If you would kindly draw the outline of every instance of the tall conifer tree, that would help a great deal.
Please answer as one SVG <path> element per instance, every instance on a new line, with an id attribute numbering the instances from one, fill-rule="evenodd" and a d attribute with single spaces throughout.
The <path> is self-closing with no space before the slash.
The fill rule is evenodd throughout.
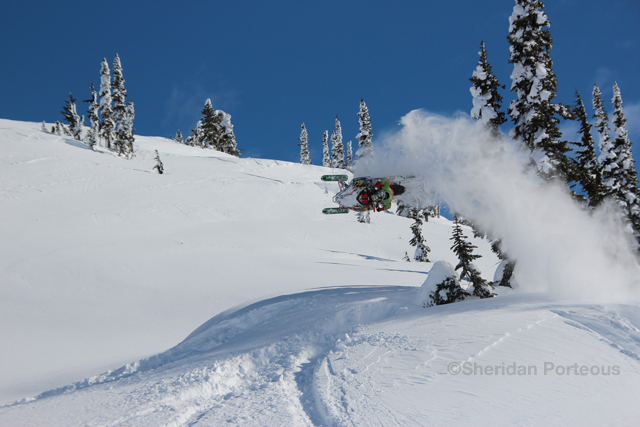
<path id="1" fill-rule="evenodd" d="M 518 140 L 531 152 L 531 164 L 539 175 L 547 179 L 559 178 L 569 182 L 572 173 L 569 161 L 566 155 L 568 149 L 566 141 L 561 141 L 558 114 L 565 113 L 565 109 L 560 105 L 553 103 L 557 90 L 557 82 L 550 54 L 552 39 L 547 16 L 543 10 L 545 5 L 539 0 L 517 0 L 510 19 L 509 39 L 511 53 L 510 62 L 514 65 L 511 90 L 516 92 L 517 98 L 512 101 L 509 107 L 509 112 L 515 124 L 510 133 L 511 138 Z"/>
<path id="2" fill-rule="evenodd" d="M 596 207 L 602 200 L 603 196 L 602 181 L 602 172 L 595 153 L 595 144 L 591 132 L 592 127 L 588 119 L 583 102 L 577 90 L 576 91 L 576 104 L 574 108 L 574 115 L 580 123 L 580 128 L 581 140 L 574 144 L 579 147 L 575 161 L 576 179 L 586 194 L 588 207 Z"/>
<path id="3" fill-rule="evenodd" d="M 343 143 L 342 138 L 343 140 L 341 125 L 337 115 L 336 117 L 335 126 L 336 126 L 335 131 L 332 132 L 331 142 L 332 144 L 331 153 L 332 151 L 332 167 L 340 169 L 345 169 L 345 152 Z"/>
<path id="4" fill-rule="evenodd" d="M 116 54 L 113 65 L 112 100 L 113 98 L 113 118 L 115 125 L 115 139 L 113 142 L 114 148 L 118 155 L 125 155 L 127 151 L 128 136 L 125 129 L 128 118 L 127 116 L 126 91 L 124 84 L 123 72 L 119 56 Z"/>
<path id="5" fill-rule="evenodd" d="M 65 101 L 65 105 L 63 108 L 62 113 L 65 119 L 69 124 L 69 128 L 68 132 L 73 138 L 78 140 L 82 140 L 82 126 L 84 121 L 84 117 L 80 117 L 77 112 L 77 108 L 75 102 L 77 99 L 73 97 L 71 93 L 69 93 L 69 99 Z"/>
<path id="6" fill-rule="evenodd" d="M 101 120 L 100 130 L 102 139 L 104 137 L 104 146 L 110 150 L 112 143 L 115 139 L 115 124 L 112 107 L 111 84 L 111 79 L 109 67 L 105 57 L 102 62 L 101 75 L 100 100 L 100 108 L 99 108 Z"/>
<path id="7" fill-rule="evenodd" d="M 205 148 L 213 148 L 220 151 L 219 143 L 222 134 L 220 125 L 223 117 L 215 112 L 210 99 L 207 99 L 204 107 L 201 113 L 203 116 L 200 121 L 201 125 L 200 132 L 201 130 L 201 136 L 198 141 L 199 145 Z"/>
<path id="8" fill-rule="evenodd" d="M 348 141 L 347 146 L 347 152 L 346 169 L 350 171 L 353 171 L 354 163 L 352 141 Z"/>
<path id="9" fill-rule="evenodd" d="M 123 134 L 125 138 L 124 143 L 125 147 L 124 154 L 129 158 L 134 158 L 134 139 L 135 141 L 133 123 L 135 116 L 134 102 L 130 101 L 127 106 L 125 113 L 125 119 L 122 124 L 123 130 L 122 134 Z"/>
<path id="10" fill-rule="evenodd" d="M 328 142 L 328 132 L 329 131 L 325 130 L 323 136 L 323 166 L 326 167 L 331 167 L 331 159 L 329 147 Z"/>
<path id="11" fill-rule="evenodd" d="M 471 111 L 471 116 L 476 119 L 481 120 L 494 138 L 502 138 L 502 134 L 498 128 L 507 121 L 505 113 L 501 111 L 502 103 L 503 99 L 498 90 L 506 88 L 499 83 L 498 79 L 493 73 L 492 68 L 488 61 L 488 58 L 484 41 L 481 42 L 480 58 L 476 68 L 470 80 L 474 85 L 469 89 L 473 97 L 473 107 Z M 515 265 L 515 261 L 508 261 L 509 268 L 512 270 Z"/>
<path id="12" fill-rule="evenodd" d="M 601 92 L 598 86 L 594 84 L 593 95 L 593 101 L 594 117 L 596 120 L 595 126 L 598 132 L 598 146 L 600 154 L 598 158 L 602 173 L 602 179 L 604 187 L 604 196 L 608 196 L 612 195 L 609 185 L 604 184 L 612 178 L 611 171 L 613 170 L 611 164 L 615 161 L 615 157 L 609 131 L 609 118 L 603 104 Z"/>
<path id="13" fill-rule="evenodd" d="M 638 181 L 636 168 L 631 149 L 631 142 L 628 137 L 628 132 L 626 126 L 627 121 L 624 115 L 620 90 L 617 84 L 614 81 L 614 96 L 612 100 L 614 108 L 613 117 L 614 135 L 615 137 L 612 143 L 613 152 L 608 155 L 616 155 L 608 176 L 609 180 L 605 180 L 605 185 L 609 185 L 613 194 L 617 197 L 627 216 L 631 227 L 636 238 L 640 244 L 640 192 L 638 188 Z"/>
<path id="14" fill-rule="evenodd" d="M 83 101 L 89 103 L 88 114 L 89 112 L 90 126 L 91 126 L 86 138 L 87 138 L 87 144 L 93 149 L 96 144 L 97 144 L 99 136 L 99 131 L 100 119 L 98 114 L 99 108 L 98 99 L 98 95 L 95 89 L 92 81 L 90 85 L 91 93 L 91 99 Z"/>
<path id="15" fill-rule="evenodd" d="M 304 165 L 311 165 L 310 153 L 308 143 L 308 133 L 304 122 L 301 126 L 301 133 L 299 139 L 300 143 L 298 144 L 300 147 L 300 163 Z"/>
<path id="16" fill-rule="evenodd" d="M 473 97 L 473 108 L 471 111 L 471 116 L 482 121 L 494 137 L 502 136 L 498 128 L 507 121 L 504 112 L 500 111 L 503 99 L 499 92 L 500 88 L 504 89 L 504 86 L 499 84 L 497 77 L 493 73 L 492 68 L 488 61 L 484 41 L 481 41 L 480 59 L 472 77 L 469 79 L 474 85 L 469 89 Z"/>
<path id="17" fill-rule="evenodd" d="M 356 153 L 357 159 L 372 154 L 373 150 L 372 139 L 373 135 L 370 117 L 367 105 L 366 104 L 363 99 L 361 99 L 359 113 L 358 111 L 359 132 L 355 139 L 358 141 L 358 149 Z"/>

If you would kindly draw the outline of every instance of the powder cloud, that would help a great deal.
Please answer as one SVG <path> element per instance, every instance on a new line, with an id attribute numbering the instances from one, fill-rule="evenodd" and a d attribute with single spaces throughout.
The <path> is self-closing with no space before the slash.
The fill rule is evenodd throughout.
<path id="1" fill-rule="evenodd" d="M 424 185 L 439 194 L 453 210 L 470 219 L 480 228 L 495 238 L 502 238 L 502 249 L 517 261 L 516 273 L 520 286 L 526 291 L 545 291 L 560 297 L 569 296 L 602 300 L 639 299 L 640 269 L 629 235 L 625 233 L 622 215 L 614 203 L 607 203 L 591 214 L 582 209 L 569 195 L 565 185 L 545 182 L 528 169 L 529 157 L 512 141 L 494 140 L 480 123 L 462 114 L 449 118 L 416 109 L 403 117 L 400 130 L 377 141 L 374 156 L 362 159 L 357 163 L 355 174 L 372 176 L 411 175 L 424 179 Z"/>

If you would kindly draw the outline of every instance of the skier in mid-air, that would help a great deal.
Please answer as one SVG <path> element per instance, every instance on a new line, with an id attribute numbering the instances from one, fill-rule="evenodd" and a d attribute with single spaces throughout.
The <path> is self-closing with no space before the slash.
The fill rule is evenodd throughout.
<path id="1" fill-rule="evenodd" d="M 395 196 L 404 193 L 405 187 L 397 183 L 393 183 L 387 178 L 375 178 L 373 179 L 368 177 L 354 178 L 351 183 L 347 183 L 348 176 L 344 175 L 326 175 L 322 177 L 322 181 L 338 181 L 341 191 L 334 197 L 334 201 L 340 206 L 337 208 L 325 208 L 322 212 L 326 214 L 341 213 L 346 213 L 350 210 L 361 212 L 372 210 L 376 212 L 388 210 L 391 208 L 391 203 Z"/>
<path id="2" fill-rule="evenodd" d="M 357 199 L 363 204 L 359 211 L 373 210 L 375 212 L 389 210 L 394 196 L 402 194 L 404 191 L 404 187 L 396 184 L 391 184 L 388 179 L 382 179 L 362 190 Z"/>

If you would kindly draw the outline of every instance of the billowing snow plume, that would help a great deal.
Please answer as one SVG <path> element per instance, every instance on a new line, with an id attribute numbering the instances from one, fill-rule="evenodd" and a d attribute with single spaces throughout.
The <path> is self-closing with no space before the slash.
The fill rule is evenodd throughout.
<path id="1" fill-rule="evenodd" d="M 605 204 L 591 216 L 578 206 L 567 193 L 566 186 L 545 183 L 533 173 L 526 173 L 529 156 L 515 148 L 518 144 L 492 140 L 482 124 L 462 115 L 450 118 L 416 110 L 402 118 L 400 131 L 384 138 L 382 147 L 376 147 L 375 156 L 361 159 L 356 167 L 355 175 L 383 176 L 398 175 L 413 175 L 424 178 L 425 184 L 435 191 L 457 212 L 474 221 L 478 227 L 503 241 L 502 249 L 517 261 L 516 273 L 520 286 L 527 291 L 548 291 L 562 297 L 570 295 L 602 299 L 638 298 L 640 283 L 640 268 L 623 228 L 620 214 L 612 204 Z"/>

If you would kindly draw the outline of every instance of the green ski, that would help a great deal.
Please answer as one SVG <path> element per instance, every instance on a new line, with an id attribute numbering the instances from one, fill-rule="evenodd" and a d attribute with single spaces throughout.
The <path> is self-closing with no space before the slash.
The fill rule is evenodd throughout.
<path id="1" fill-rule="evenodd" d="M 323 175 L 321 178 L 322 181 L 341 181 L 345 182 L 349 179 L 347 175 Z"/>
<path id="2" fill-rule="evenodd" d="M 324 213 L 322 214 L 342 214 L 350 212 L 348 211 L 350 210 L 346 208 L 334 207 L 330 207 L 328 208 L 324 208 L 322 212 Z"/>

